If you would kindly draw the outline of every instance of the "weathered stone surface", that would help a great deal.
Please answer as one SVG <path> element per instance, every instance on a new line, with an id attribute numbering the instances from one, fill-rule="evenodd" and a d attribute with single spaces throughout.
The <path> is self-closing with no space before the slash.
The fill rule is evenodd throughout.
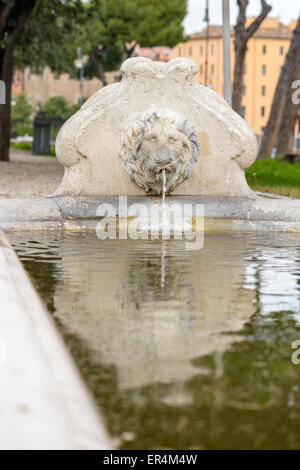
<path id="1" fill-rule="evenodd" d="M 1 324 L 0 347 L 0 449 L 15 450 L 65 449 L 69 450 L 90 449 L 108 449 L 109 445 L 107 434 L 95 410 L 88 394 L 60 338 L 7 239 L 0 229 L 0 318 Z"/>
<path id="2" fill-rule="evenodd" d="M 183 181 L 190 177 L 197 161 L 200 144 L 194 126 L 184 118 L 171 111 L 152 108 L 145 112 L 136 120 L 130 123 L 122 133 L 120 145 L 119 154 L 123 161 L 124 167 L 131 179 L 147 193 L 162 194 L 163 184 L 162 170 L 166 174 L 165 188 L 166 192 L 171 192 Z"/>
<path id="3" fill-rule="evenodd" d="M 194 212 L 197 204 L 204 204 L 205 228 L 217 230 L 264 230 L 287 231 L 300 231 L 300 200 L 270 195 L 266 196 L 257 195 L 256 199 L 237 197 L 200 196 L 184 196 L 168 197 L 165 203 L 171 205 L 175 203 L 180 205 L 192 204 Z M 97 212 L 98 206 L 106 202 L 115 208 L 116 217 L 119 215 L 119 197 L 95 197 L 61 196 L 51 199 L 47 198 L 31 199 L 1 199 L 0 204 L 0 227 L 4 230 L 42 230 L 69 229 L 74 230 L 95 229 L 98 219 Z M 134 204 L 142 204 L 150 210 L 150 204 L 160 204 L 162 198 L 154 197 L 140 197 L 132 196 L 127 198 L 127 206 Z M 51 207 L 53 211 L 48 212 L 51 216 L 47 219 L 47 210 Z M 22 212 L 22 202 L 25 208 Z M 42 209 L 45 202 L 45 210 Z"/>
<path id="4" fill-rule="evenodd" d="M 145 58 L 133 58 L 124 62 L 121 69 L 122 81 L 104 88 L 91 97 L 72 118 L 65 123 L 57 137 L 56 146 L 57 158 L 65 168 L 64 177 L 56 195 L 90 195 L 94 196 L 143 195 L 147 192 L 158 194 L 162 185 L 162 168 L 166 170 L 168 191 L 175 195 L 210 195 L 255 197 L 245 181 L 244 169 L 251 165 L 257 155 L 257 145 L 255 136 L 245 121 L 230 108 L 223 98 L 210 89 L 196 84 L 193 77 L 197 71 L 197 66 L 192 60 L 181 58 L 171 60 L 168 64 L 154 62 Z"/>
<path id="5" fill-rule="evenodd" d="M 0 222 L 21 221 L 31 221 L 36 220 L 43 221 L 60 220 L 61 216 L 59 208 L 57 204 L 53 198 L 35 198 L 13 199 L 0 198 Z"/>
<path id="6" fill-rule="evenodd" d="M 192 197 L 182 196 L 176 197 L 168 197 L 166 203 L 170 205 L 174 203 L 181 204 L 192 204 L 195 209 L 196 204 L 204 204 L 204 209 L 205 217 L 225 219 L 256 220 L 282 221 L 291 222 L 300 222 L 300 200 L 286 198 L 258 197 L 254 200 L 247 198 L 207 196 L 196 196 Z M 57 203 L 60 208 L 63 219 L 88 219 L 95 218 L 98 206 L 103 203 L 108 203 L 113 205 L 116 209 L 116 216 L 119 212 L 119 199 L 116 197 L 75 197 L 68 196 L 56 198 Z M 137 203 L 147 206 L 160 203 L 160 199 L 152 197 L 127 197 L 127 206 Z"/>

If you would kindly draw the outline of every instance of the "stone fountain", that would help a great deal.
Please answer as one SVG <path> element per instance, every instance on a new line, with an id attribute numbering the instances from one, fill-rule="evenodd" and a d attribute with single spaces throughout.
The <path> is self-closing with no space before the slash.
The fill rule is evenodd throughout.
<path id="1" fill-rule="evenodd" d="M 185 58 L 174 59 L 166 64 L 152 61 L 145 58 L 133 58 L 125 61 L 121 67 L 122 81 L 104 88 L 91 97 L 74 116 L 65 123 L 57 137 L 56 146 L 57 158 L 65 168 L 65 176 L 55 195 L 113 196 L 120 195 L 132 196 L 155 195 L 162 193 L 163 170 L 165 170 L 167 193 L 175 195 L 207 195 L 256 197 L 245 181 L 244 169 L 254 163 L 257 153 L 257 145 L 255 136 L 245 121 L 214 91 L 195 83 L 194 78 L 198 68 L 192 60 Z"/>
<path id="2" fill-rule="evenodd" d="M 129 204 L 141 203 L 149 209 L 156 197 L 167 194 L 166 205 L 188 203 L 205 209 L 205 226 L 214 230 L 233 230 L 300 231 L 300 201 L 269 194 L 253 192 L 247 184 L 244 171 L 255 161 L 257 154 L 257 143 L 255 135 L 244 120 L 214 91 L 195 82 L 194 76 L 199 68 L 191 59 L 178 58 L 165 63 L 155 62 L 145 58 L 133 58 L 125 61 L 121 67 L 122 81 L 100 89 L 62 127 L 56 140 L 56 155 L 65 170 L 63 179 L 58 189 L 51 197 L 34 199 L 0 199 L 0 228 L 8 229 L 37 228 L 94 229 L 99 205 L 107 203 L 115 205 L 116 215 L 121 217 L 118 196 L 127 197 Z"/>

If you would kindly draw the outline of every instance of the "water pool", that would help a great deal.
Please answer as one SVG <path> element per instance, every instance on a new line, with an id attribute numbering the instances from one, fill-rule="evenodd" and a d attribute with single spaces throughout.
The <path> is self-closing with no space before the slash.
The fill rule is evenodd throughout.
<path id="1" fill-rule="evenodd" d="M 182 241 L 135 241 L 127 240 L 99 241 L 94 233 L 47 232 L 9 233 L 9 238 L 55 321 L 105 419 L 107 427 L 117 447 L 126 449 L 300 449 L 300 366 L 292 362 L 292 343 L 300 338 L 300 235 L 273 233 L 206 234 L 202 251 L 186 251 Z"/>

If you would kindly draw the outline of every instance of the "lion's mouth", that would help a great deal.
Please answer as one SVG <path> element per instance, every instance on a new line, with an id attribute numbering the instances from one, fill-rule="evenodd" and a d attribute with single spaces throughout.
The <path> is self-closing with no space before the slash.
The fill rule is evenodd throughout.
<path id="1" fill-rule="evenodd" d="M 169 180 L 171 176 L 175 174 L 176 169 L 174 166 L 170 167 L 165 167 L 165 166 L 155 170 L 153 174 L 154 178 L 156 182 L 162 182 L 163 180 L 163 175 L 165 172 L 165 174 L 167 181 Z"/>
<path id="2" fill-rule="evenodd" d="M 165 170 L 165 173 L 170 174 L 174 172 L 174 167 L 161 167 L 156 173 L 161 175 Z"/>

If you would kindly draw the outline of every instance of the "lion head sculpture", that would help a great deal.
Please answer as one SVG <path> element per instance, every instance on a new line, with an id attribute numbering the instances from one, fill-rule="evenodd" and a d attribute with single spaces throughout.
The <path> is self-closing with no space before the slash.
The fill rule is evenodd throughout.
<path id="1" fill-rule="evenodd" d="M 141 115 L 127 126 L 122 134 L 120 143 L 119 154 L 123 161 L 124 166 L 131 179 L 147 192 L 154 194 L 161 194 L 163 185 L 163 170 L 165 170 L 166 182 L 166 192 L 173 191 L 175 187 L 191 175 L 196 162 L 200 146 L 194 126 L 183 117 L 169 110 L 151 109 Z"/>

